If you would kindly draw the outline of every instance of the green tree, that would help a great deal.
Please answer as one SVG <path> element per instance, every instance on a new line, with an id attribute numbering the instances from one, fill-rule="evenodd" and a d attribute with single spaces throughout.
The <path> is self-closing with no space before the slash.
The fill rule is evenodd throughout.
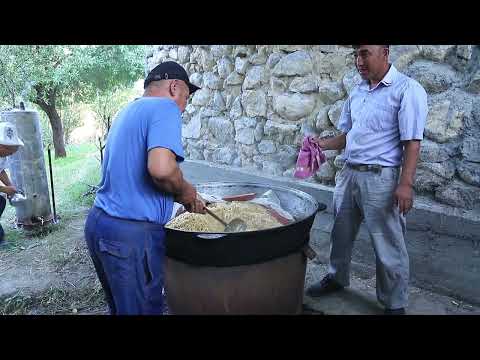
<path id="1" fill-rule="evenodd" d="M 71 106 L 71 98 L 78 102 L 92 102 L 99 92 L 108 92 L 120 86 L 128 86 L 143 76 L 144 66 L 144 46 L 118 45 L 93 45 L 89 46 L 49 45 L 1 45 L 0 50 L 1 59 L 7 59 L 0 64 L 0 69 L 5 72 L 0 81 L 0 96 L 6 99 L 10 99 L 10 103 L 15 107 L 17 99 L 22 98 L 35 104 L 47 115 L 52 131 L 52 135 L 56 158 L 66 156 L 63 124 L 59 112 L 59 108 Z"/>

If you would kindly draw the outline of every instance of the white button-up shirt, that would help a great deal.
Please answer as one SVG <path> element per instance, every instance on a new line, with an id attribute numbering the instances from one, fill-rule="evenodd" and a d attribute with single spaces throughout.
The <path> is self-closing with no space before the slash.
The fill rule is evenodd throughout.
<path id="1" fill-rule="evenodd" d="M 370 89 L 369 82 L 365 79 L 353 89 L 343 108 L 337 128 L 346 134 L 345 160 L 354 164 L 375 164 L 385 166 L 398 166 L 402 164 L 403 148 L 401 141 L 417 139 L 422 141 L 425 124 L 428 112 L 427 95 L 423 87 L 415 80 L 399 72 L 394 66 L 390 64 L 390 69 L 381 81 L 374 88 Z"/>

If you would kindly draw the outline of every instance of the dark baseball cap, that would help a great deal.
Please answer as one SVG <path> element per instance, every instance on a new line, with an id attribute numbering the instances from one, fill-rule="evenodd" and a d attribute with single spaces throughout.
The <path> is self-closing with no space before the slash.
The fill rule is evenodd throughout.
<path id="1" fill-rule="evenodd" d="M 153 68 L 147 76 L 144 82 L 144 88 L 146 88 L 150 82 L 154 81 L 174 79 L 178 79 L 184 81 L 188 85 L 190 94 L 194 93 L 197 90 L 201 88 L 191 83 L 190 82 L 186 70 L 179 64 L 175 62 L 171 61 L 160 63 L 160 64 Z"/>

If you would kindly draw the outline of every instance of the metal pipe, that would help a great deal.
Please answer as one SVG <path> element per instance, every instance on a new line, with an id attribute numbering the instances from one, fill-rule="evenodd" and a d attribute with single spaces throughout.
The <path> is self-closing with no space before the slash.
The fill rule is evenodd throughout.
<path id="1" fill-rule="evenodd" d="M 56 213 L 55 198 L 54 190 L 53 175 L 52 169 L 51 154 L 51 147 L 50 149 L 51 144 L 49 144 L 47 148 L 49 165 L 50 179 L 52 196 L 53 214 L 53 222 L 55 223 L 57 219 Z"/>

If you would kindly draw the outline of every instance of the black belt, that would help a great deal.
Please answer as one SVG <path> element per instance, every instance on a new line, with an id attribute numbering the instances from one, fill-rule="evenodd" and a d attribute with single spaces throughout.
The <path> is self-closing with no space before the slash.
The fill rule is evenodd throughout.
<path id="1" fill-rule="evenodd" d="M 370 171 L 378 173 L 382 171 L 383 168 L 388 168 L 388 166 L 383 166 L 375 164 L 354 164 L 347 162 L 347 166 L 355 170 L 360 171 L 367 172 L 365 171 Z"/>

